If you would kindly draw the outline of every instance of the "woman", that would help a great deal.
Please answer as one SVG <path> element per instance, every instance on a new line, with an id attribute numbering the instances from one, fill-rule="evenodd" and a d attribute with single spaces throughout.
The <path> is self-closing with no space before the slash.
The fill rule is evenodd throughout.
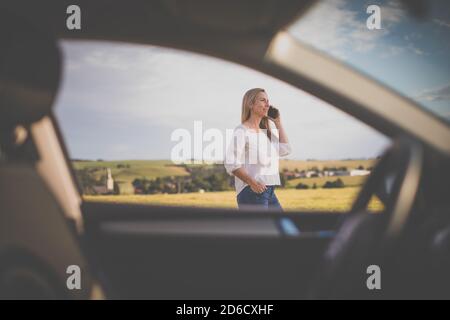
<path id="1" fill-rule="evenodd" d="M 246 92 L 243 98 L 241 124 L 235 128 L 232 140 L 225 158 L 225 167 L 228 173 L 235 176 L 235 185 L 238 205 L 240 209 L 248 207 L 276 210 L 283 210 L 274 192 L 274 186 L 280 185 L 279 166 L 279 156 L 284 156 L 290 153 L 289 143 L 279 115 L 274 119 L 268 117 L 269 101 L 267 94 L 264 89 L 255 88 Z"/>

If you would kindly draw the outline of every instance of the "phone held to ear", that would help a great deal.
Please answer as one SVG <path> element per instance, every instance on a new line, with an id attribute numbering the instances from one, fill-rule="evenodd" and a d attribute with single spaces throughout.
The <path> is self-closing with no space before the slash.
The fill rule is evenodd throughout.
<path id="1" fill-rule="evenodd" d="M 271 119 L 275 119 L 279 117 L 279 110 L 276 108 L 272 106 L 270 106 L 268 112 L 268 117 L 273 118 Z"/>

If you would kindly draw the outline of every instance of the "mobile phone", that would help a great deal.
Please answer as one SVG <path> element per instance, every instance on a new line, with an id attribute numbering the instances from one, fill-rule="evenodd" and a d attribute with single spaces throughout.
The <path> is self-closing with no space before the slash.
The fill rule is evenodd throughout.
<path id="1" fill-rule="evenodd" d="M 279 117 L 279 110 L 276 108 L 272 106 L 270 106 L 268 112 L 268 117 L 273 118 L 271 119 L 275 119 Z"/>

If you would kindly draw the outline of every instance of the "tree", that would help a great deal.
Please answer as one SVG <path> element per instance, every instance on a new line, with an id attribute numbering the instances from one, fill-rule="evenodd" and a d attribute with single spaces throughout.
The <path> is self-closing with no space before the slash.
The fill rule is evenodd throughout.
<path id="1" fill-rule="evenodd" d="M 117 182 L 115 181 L 114 180 L 113 188 L 113 192 L 115 195 L 119 195 L 120 193 L 120 188 Z"/>
<path id="2" fill-rule="evenodd" d="M 97 194 L 94 190 L 94 186 L 100 185 L 100 182 L 96 179 L 94 174 L 96 170 L 95 168 L 82 168 L 84 169 L 75 170 L 75 174 L 79 184 L 81 186 L 83 194 Z"/>
<path id="3" fill-rule="evenodd" d="M 297 184 L 296 189 L 309 189 L 309 186 L 300 182 L 300 183 Z"/>
<path id="4" fill-rule="evenodd" d="M 280 183 L 281 187 L 285 187 L 286 183 L 286 179 L 284 175 L 282 173 L 280 176 Z"/>
<path id="5" fill-rule="evenodd" d="M 339 177 L 337 180 L 333 181 L 326 181 L 326 182 L 323 186 L 323 188 L 341 188 L 345 187 L 345 186 L 343 182 Z"/>

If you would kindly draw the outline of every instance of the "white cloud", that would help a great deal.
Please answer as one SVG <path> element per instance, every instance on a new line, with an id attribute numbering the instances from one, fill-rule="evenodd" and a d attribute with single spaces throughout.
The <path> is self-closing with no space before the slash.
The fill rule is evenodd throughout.
<path id="1" fill-rule="evenodd" d="M 433 22 L 442 27 L 445 27 L 450 28 L 450 22 L 445 21 L 438 19 L 433 19 Z"/>
<path id="2" fill-rule="evenodd" d="M 417 94 L 417 98 L 421 100 L 434 101 L 439 101 L 450 100 L 450 83 L 446 84 L 446 85 L 434 88 L 428 89 L 423 90 L 418 96 Z"/>
<path id="3" fill-rule="evenodd" d="M 192 132 L 194 120 L 202 120 L 204 128 L 233 129 L 240 121 L 241 103 L 244 92 L 253 87 L 265 87 L 272 103 L 279 108 L 293 148 L 292 158 L 319 158 L 362 157 L 373 155 L 371 146 L 385 145 L 386 141 L 381 135 L 335 108 L 308 94 L 283 82 L 251 69 L 210 57 L 174 50 L 126 44 L 69 42 L 63 44 L 67 64 L 78 66 L 67 70 L 61 92 L 58 98 L 56 111 L 74 157 L 112 158 L 127 157 L 166 158 L 170 156 L 170 133 L 177 128 L 185 128 Z M 85 147 L 84 141 L 94 145 L 102 145 L 99 149 Z M 146 137 L 157 136 L 157 141 Z M 143 154 L 142 145 L 148 145 Z"/>
<path id="4" fill-rule="evenodd" d="M 349 26 L 355 26 L 355 18 L 357 13 L 352 11 L 343 9 L 345 2 L 340 0 L 322 2 L 311 9 L 307 14 L 303 16 L 289 28 L 289 32 L 294 36 L 306 43 L 344 59 L 345 56 L 343 48 L 350 43 L 348 37 L 344 36 Z"/>
<path id="5" fill-rule="evenodd" d="M 92 52 L 88 55 L 86 55 L 84 59 L 87 64 L 91 66 L 100 67 L 110 69 L 127 70 L 129 67 L 129 65 L 125 64 L 121 61 L 120 56 L 116 53 L 107 52 L 102 50 L 97 50 Z"/>
<path id="6" fill-rule="evenodd" d="M 349 52 L 359 52 L 364 53 L 376 50 L 380 51 L 384 57 L 387 57 L 385 45 L 380 42 L 381 38 L 389 34 L 396 24 L 400 23 L 404 16 L 403 12 L 396 2 L 390 2 L 384 6 L 380 6 L 381 12 L 382 29 L 378 30 L 369 30 L 366 25 L 366 17 L 361 15 L 361 13 L 347 8 L 347 2 L 342 0 L 334 0 L 330 1 L 323 1 L 314 7 L 289 28 L 289 32 L 295 37 L 304 42 L 326 52 L 345 60 Z M 390 52 L 397 53 L 398 51 L 390 50 Z"/>
<path id="7" fill-rule="evenodd" d="M 391 1 L 385 6 L 380 6 L 381 10 L 381 16 L 382 24 L 386 25 L 388 28 L 400 22 L 405 17 L 405 13 L 404 11 L 400 6 L 399 2 L 397 1 Z"/>
<path id="8" fill-rule="evenodd" d="M 387 58 L 399 55 L 405 51 L 405 48 L 403 47 L 398 46 L 394 45 L 388 45 L 390 46 L 386 46 L 385 51 L 384 49 L 380 56 L 382 58 Z"/>
<path id="9" fill-rule="evenodd" d="M 424 51 L 421 50 L 421 49 L 414 47 L 411 48 L 414 53 L 418 55 L 424 55 Z"/>

